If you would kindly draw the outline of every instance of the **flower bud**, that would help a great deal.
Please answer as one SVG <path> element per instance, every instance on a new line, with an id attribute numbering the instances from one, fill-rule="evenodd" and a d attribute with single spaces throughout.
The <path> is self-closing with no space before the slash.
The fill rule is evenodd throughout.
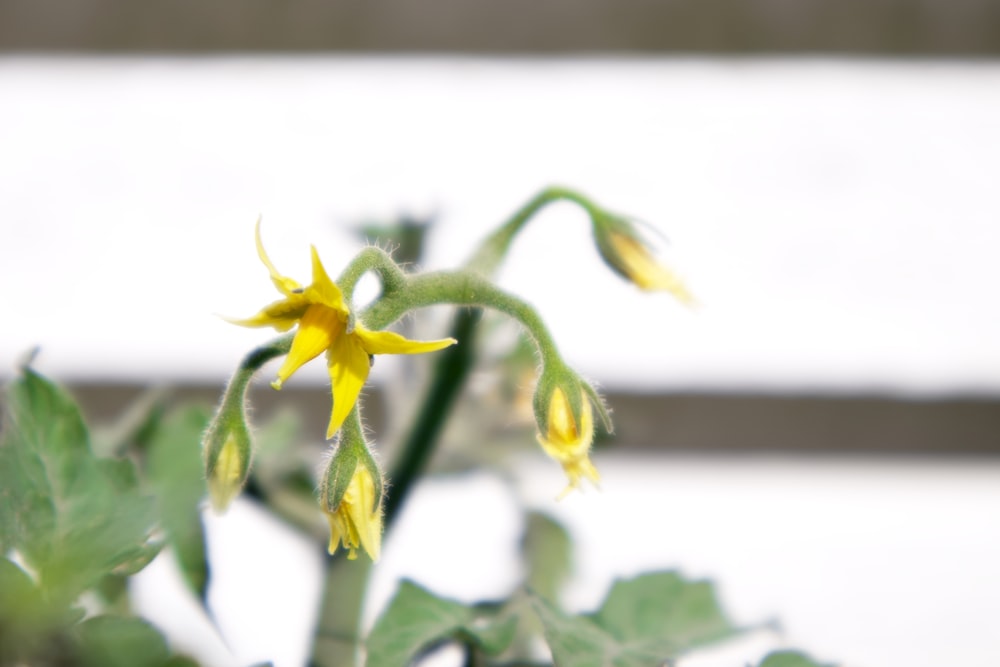
<path id="1" fill-rule="evenodd" d="M 224 402 L 206 433 L 203 443 L 205 470 L 211 504 L 218 513 L 224 511 L 241 490 L 247 479 L 249 473 L 252 444 L 249 432 L 240 405 L 235 412 L 228 409 Z"/>
<path id="2" fill-rule="evenodd" d="M 640 234 L 633 224 L 621 218 L 609 215 L 593 216 L 595 238 L 599 251 L 605 261 L 614 271 L 640 288 L 647 291 L 667 291 L 686 305 L 693 305 L 695 301 L 692 295 L 679 277 L 656 260 L 653 255 L 649 244 Z"/>
<path id="3" fill-rule="evenodd" d="M 606 424 L 611 426 L 607 414 L 592 388 L 568 371 L 549 374 L 544 372 L 535 394 L 535 413 L 539 431 L 537 438 L 544 452 L 562 465 L 570 483 L 559 497 L 563 497 L 578 486 L 585 476 L 596 485 L 599 481 L 599 474 L 590 460 L 589 454 L 594 435 L 593 405 L 591 401 L 596 400 Z"/>
<path id="4" fill-rule="evenodd" d="M 348 559 L 355 559 L 360 546 L 374 562 L 380 557 L 382 529 L 382 507 L 383 485 L 380 471 L 362 439 L 358 443 L 353 440 L 353 429 L 345 428 L 344 438 L 325 470 L 320 490 L 320 504 L 329 522 L 331 534 L 328 550 L 333 555 L 341 545 L 348 550 Z"/>

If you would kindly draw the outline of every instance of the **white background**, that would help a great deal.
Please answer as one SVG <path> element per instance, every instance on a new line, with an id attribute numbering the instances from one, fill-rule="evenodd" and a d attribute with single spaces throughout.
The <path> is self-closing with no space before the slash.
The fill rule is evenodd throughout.
<path id="1" fill-rule="evenodd" d="M 671 239 L 661 257 L 686 277 L 703 306 L 692 313 L 661 295 L 643 295 L 600 266 L 581 214 L 568 205 L 549 209 L 518 243 L 500 281 L 541 308 L 571 365 L 611 387 L 877 391 L 935 394 L 1000 391 L 999 244 L 1000 64 L 821 61 L 333 59 L 170 59 L 100 60 L 5 57 L 0 63 L 0 375 L 8 375 L 25 349 L 41 344 L 40 368 L 62 379 L 197 380 L 221 384 L 241 356 L 268 334 L 229 326 L 214 314 L 248 316 L 276 296 L 253 250 L 252 223 L 262 214 L 265 241 L 280 270 L 307 281 L 310 242 L 335 274 L 361 245 L 346 229 L 363 218 L 390 218 L 400 212 L 441 213 L 426 266 L 445 269 L 461 262 L 487 230 L 547 183 L 567 184 L 655 225 Z M 998 467 L 995 463 L 664 459 L 645 463 L 598 456 L 605 491 L 551 501 L 562 484 L 555 466 L 538 457 L 520 466 L 524 498 L 565 518 L 583 548 L 570 606 L 593 609 L 612 578 L 666 565 L 719 580 L 723 601 L 740 623 L 779 617 L 788 631 L 713 664 L 740 665 L 781 641 L 856 667 L 1000 664 Z M 245 502 L 208 524 L 218 564 L 213 598 L 236 656 L 191 626 L 172 633 L 181 646 L 196 646 L 212 665 L 272 658 L 281 666 L 301 664 L 318 584 L 317 555 L 262 521 Z M 457 598 L 500 594 L 517 576 L 509 569 L 519 529 L 505 487 L 488 477 L 423 487 L 378 567 L 373 615 L 404 573 Z M 166 628 L 193 620 L 170 586 L 169 562 L 162 558 L 140 581 L 136 595 Z M 324 382 L 322 363 L 293 380 Z"/>
<path id="2" fill-rule="evenodd" d="M 501 282 L 542 309 L 571 364 L 608 385 L 894 390 L 912 392 L 997 391 L 1000 387 L 1000 312 L 994 290 L 1000 282 L 1000 214 L 995 175 L 1000 172 L 1000 66 L 993 63 L 637 60 L 225 59 L 60 60 L 6 57 L 0 61 L 0 314 L 0 373 L 8 373 L 25 349 L 41 344 L 40 367 L 63 377 L 221 380 L 245 351 L 268 334 L 225 325 L 214 313 L 245 317 L 277 297 L 253 251 L 252 224 L 262 214 L 265 241 L 281 271 L 308 281 L 308 244 L 315 243 L 334 274 L 359 249 L 359 241 L 345 230 L 363 218 L 390 218 L 403 211 L 442 214 L 426 265 L 431 268 L 456 267 L 488 230 L 547 183 L 570 184 L 610 207 L 646 219 L 669 237 L 663 260 L 684 275 L 703 306 L 693 314 L 661 295 L 650 299 L 600 266 L 583 215 L 566 204 L 547 211 L 516 247 Z M 304 374 L 323 382 L 322 368 Z"/>

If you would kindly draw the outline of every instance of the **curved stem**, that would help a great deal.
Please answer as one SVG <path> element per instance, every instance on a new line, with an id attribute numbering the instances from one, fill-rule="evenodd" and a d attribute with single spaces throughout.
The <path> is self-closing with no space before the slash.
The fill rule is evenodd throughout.
<path id="1" fill-rule="evenodd" d="M 380 248 L 369 246 L 358 253 L 342 273 L 337 282 L 346 300 L 350 301 L 357 284 L 363 275 L 370 271 L 376 272 L 380 279 L 384 295 L 391 295 L 403 287 L 406 282 L 406 276 L 390 255 Z"/>
<path id="2" fill-rule="evenodd" d="M 500 289 L 484 278 L 476 274 L 463 272 L 436 272 L 409 279 L 405 288 L 394 295 L 383 298 L 368 308 L 361 316 L 366 325 L 374 329 L 382 329 L 391 324 L 409 310 L 439 304 L 459 305 L 493 309 L 506 314 L 523 324 L 535 341 L 544 361 L 558 359 L 557 347 L 549 331 L 535 309 L 524 301 Z"/>
<path id="3" fill-rule="evenodd" d="M 465 263 L 464 268 L 475 271 L 485 276 L 490 276 L 495 273 L 509 249 L 515 237 L 529 220 L 542 208 L 555 201 L 564 200 L 578 204 L 593 218 L 599 209 L 588 199 L 578 192 L 559 186 L 550 186 L 542 191 L 514 213 L 512 217 L 492 234 L 484 240 L 472 257 Z"/>

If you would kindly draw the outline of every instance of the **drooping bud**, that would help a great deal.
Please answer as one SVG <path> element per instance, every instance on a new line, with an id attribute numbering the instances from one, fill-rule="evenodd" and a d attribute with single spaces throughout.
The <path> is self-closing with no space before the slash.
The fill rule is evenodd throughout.
<path id="1" fill-rule="evenodd" d="M 262 366 L 275 357 L 287 354 L 292 343 L 292 335 L 286 335 L 253 350 L 245 356 L 227 386 L 221 403 L 202 439 L 203 462 L 212 505 L 217 512 L 224 511 L 242 488 L 249 475 L 253 446 L 245 408 L 247 391 L 251 378 Z"/>
<path id="2" fill-rule="evenodd" d="M 203 452 L 206 476 L 211 503 L 216 512 L 223 512 L 240 492 L 248 477 L 252 452 L 252 441 L 244 412 L 242 395 L 238 400 L 231 400 L 228 393 L 203 438 Z"/>
<path id="3" fill-rule="evenodd" d="M 686 305 L 693 305 L 696 301 L 684 283 L 677 275 L 657 261 L 647 240 L 640 234 L 635 225 L 623 218 L 594 211 L 592 218 L 595 239 L 602 258 L 614 271 L 640 288 L 647 291 L 666 291 Z"/>
<path id="4" fill-rule="evenodd" d="M 606 426 L 610 432 L 610 419 L 603 404 L 593 388 L 567 369 L 563 368 L 553 371 L 546 370 L 539 381 L 534 400 L 535 415 L 539 430 L 537 438 L 544 452 L 562 465 L 570 483 L 561 494 L 560 498 L 579 486 L 584 476 L 595 484 L 599 483 L 599 475 L 589 457 L 594 435 L 593 406 L 596 405 Z"/>
<path id="5" fill-rule="evenodd" d="M 381 471 L 367 447 L 356 417 L 349 417 L 341 432 L 341 441 L 323 473 L 319 494 L 320 505 L 328 519 L 331 533 L 328 550 L 331 555 L 341 546 L 348 550 L 348 559 L 355 559 L 359 548 L 363 549 L 374 562 L 380 557 L 381 539 L 383 527 L 382 518 L 383 484 Z"/>

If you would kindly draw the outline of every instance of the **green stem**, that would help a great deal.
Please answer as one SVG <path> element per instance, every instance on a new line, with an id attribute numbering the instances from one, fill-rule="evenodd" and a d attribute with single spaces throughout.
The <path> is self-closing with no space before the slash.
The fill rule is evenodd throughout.
<path id="1" fill-rule="evenodd" d="M 512 217 L 485 240 L 471 258 L 466 263 L 464 268 L 475 271 L 485 276 L 492 276 L 499 267 L 515 237 L 529 220 L 542 208 L 555 201 L 564 200 L 579 204 L 593 218 L 599 209 L 588 199 L 579 193 L 564 187 L 552 186 L 542 191 L 514 213 Z"/>
<path id="2" fill-rule="evenodd" d="M 388 295 L 393 294 L 404 286 L 406 282 L 406 275 L 389 254 L 380 248 L 369 246 L 357 254 L 338 279 L 337 283 L 349 303 L 352 299 L 354 291 L 358 282 L 367 272 L 372 271 L 378 274 L 382 285 L 383 294 Z"/>
<path id="3" fill-rule="evenodd" d="M 255 373 L 264 365 L 273 359 L 289 353 L 295 332 L 277 337 L 268 343 L 253 350 L 243 358 L 226 391 L 226 396 L 224 400 L 229 401 L 231 396 L 242 403 L 245 392 L 250 381 Z"/>
<path id="4" fill-rule="evenodd" d="M 557 348 L 551 335 L 537 311 L 524 301 L 500 289 L 488 280 L 476 274 L 464 272 L 436 272 L 411 278 L 404 289 L 373 304 L 360 317 L 372 329 L 384 329 L 410 310 L 440 304 L 446 304 L 494 309 L 519 321 L 534 339 L 544 362 L 559 360 Z"/>
<path id="5" fill-rule="evenodd" d="M 327 556 L 323 590 L 318 624 L 314 637 L 310 667 L 345 667 L 360 664 L 360 620 L 373 563 L 366 557 L 350 560 L 339 553 L 334 556 Z"/>
<path id="6" fill-rule="evenodd" d="M 288 353 L 295 334 L 285 334 L 253 350 L 244 357 L 225 389 L 222 401 L 205 436 L 207 444 L 203 452 L 206 475 L 210 477 L 227 439 L 226 434 L 235 431 L 247 433 L 247 447 L 249 447 L 249 437 L 245 414 L 246 392 L 253 375 L 267 362 L 277 357 Z"/>
<path id="7" fill-rule="evenodd" d="M 388 254 L 377 248 L 367 248 L 356 257 L 340 276 L 338 284 L 349 302 L 356 286 L 366 272 L 374 269 L 382 280 L 383 295 L 360 316 L 370 329 L 384 329 L 410 309 L 440 303 L 496 308 L 518 319 L 531 331 L 543 354 L 557 357 L 553 340 L 538 315 L 530 306 L 501 291 L 483 278 L 465 274 L 435 274 L 409 279 Z M 482 313 L 479 308 L 461 310 L 454 317 L 451 334 L 460 344 L 441 352 L 417 419 L 401 447 L 401 453 L 391 472 L 392 485 L 386 490 L 384 523 L 387 531 L 434 452 L 445 424 L 475 363 L 474 336 Z M 329 558 L 321 609 L 310 666 L 333 667 L 356 664 L 359 644 L 358 636 L 360 616 L 371 565 L 367 559 Z M 591 212 L 591 204 L 580 195 L 567 189 L 554 187 L 543 191 L 521 208 L 495 233 L 486 240 L 465 266 L 483 276 L 490 276 L 495 272 L 517 233 L 540 208 L 559 199 L 574 201 Z"/>

